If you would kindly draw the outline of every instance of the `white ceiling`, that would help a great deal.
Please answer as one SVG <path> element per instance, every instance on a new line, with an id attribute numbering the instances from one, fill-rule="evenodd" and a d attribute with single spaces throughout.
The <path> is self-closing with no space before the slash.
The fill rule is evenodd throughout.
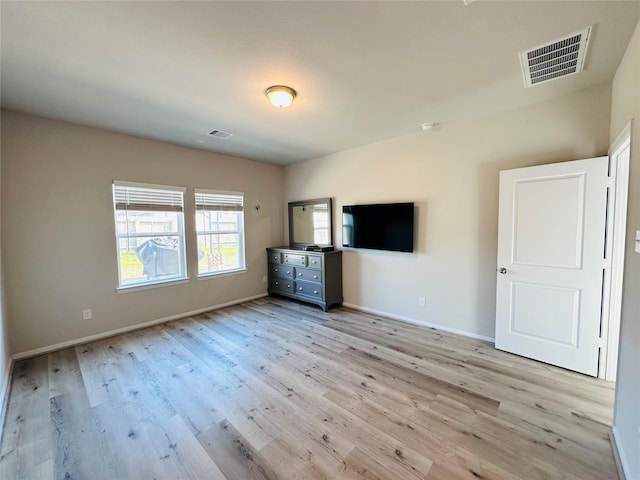
<path id="1" fill-rule="evenodd" d="M 1 100 L 6 108 L 263 161 L 286 164 L 418 131 L 421 123 L 469 120 L 528 105 L 611 80 L 640 15 L 640 1 L 476 1 L 465 7 L 462 0 L 410 2 L 252 2 L 1 2 Z M 590 26 L 594 25 L 584 73 L 525 89 L 517 53 Z M 273 84 L 286 84 L 297 90 L 298 96 L 289 109 L 276 109 L 269 104 L 263 91 Z M 206 135 L 213 128 L 234 133 L 228 141 Z"/>

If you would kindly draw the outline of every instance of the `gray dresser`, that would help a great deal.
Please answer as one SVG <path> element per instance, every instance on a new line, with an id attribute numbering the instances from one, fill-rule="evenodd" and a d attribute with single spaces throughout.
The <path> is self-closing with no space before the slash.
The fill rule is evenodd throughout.
<path id="1" fill-rule="evenodd" d="M 318 252 L 311 252 L 282 248 L 268 248 L 268 291 L 270 295 L 281 295 L 318 305 L 325 311 L 332 306 L 340 305 L 343 299 L 342 294 L 342 251 Z"/>

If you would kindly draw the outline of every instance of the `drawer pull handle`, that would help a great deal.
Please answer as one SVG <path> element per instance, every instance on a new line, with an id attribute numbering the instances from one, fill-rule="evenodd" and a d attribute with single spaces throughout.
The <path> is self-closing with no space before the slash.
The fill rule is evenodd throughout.
<path id="1" fill-rule="evenodd" d="M 274 271 L 277 272 L 280 270 L 277 268 L 275 268 Z"/>
<path id="2" fill-rule="evenodd" d="M 275 285 L 279 285 L 279 282 L 277 281 L 276 280 Z"/>
<path id="3" fill-rule="evenodd" d="M 313 276 L 314 279 L 318 279 L 318 276 L 316 275 Z"/>
<path id="4" fill-rule="evenodd" d="M 292 272 L 290 271 L 285 272 L 288 274 L 289 274 Z"/>
<path id="5" fill-rule="evenodd" d="M 287 288 L 290 288 L 292 286 L 289 284 L 287 284 Z"/>
<path id="6" fill-rule="evenodd" d="M 301 277 L 303 276 L 303 273 L 299 273 L 298 276 Z"/>
<path id="7" fill-rule="evenodd" d="M 315 294 L 317 294 L 320 293 L 316 290 L 315 289 L 313 293 Z"/>
<path id="8" fill-rule="evenodd" d="M 298 291 L 299 289 L 299 291 L 303 291 L 303 287 L 299 287 Z"/>

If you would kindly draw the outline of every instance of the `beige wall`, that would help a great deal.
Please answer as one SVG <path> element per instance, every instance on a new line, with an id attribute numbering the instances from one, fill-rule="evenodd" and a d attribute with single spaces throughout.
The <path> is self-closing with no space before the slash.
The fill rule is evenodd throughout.
<path id="1" fill-rule="evenodd" d="M 343 255 L 344 298 L 347 303 L 486 337 L 494 337 L 496 247 L 497 241 L 498 172 L 504 169 L 606 155 L 608 144 L 610 98 L 610 85 L 605 84 L 553 101 L 487 118 L 483 121 L 445 125 L 440 131 L 417 133 L 285 167 L 287 201 L 321 197 L 334 197 L 334 242 L 341 246 L 341 209 L 343 205 L 355 203 L 414 201 L 417 207 L 417 239 L 413 254 L 348 249 Z M 426 308 L 418 307 L 418 299 L 426 296 Z"/>
<path id="2" fill-rule="evenodd" d="M 82 126 L 2 111 L 2 239 L 7 307 L 13 354 L 22 352 L 265 293 L 266 258 L 265 247 L 281 244 L 283 240 L 283 167 L 226 156 Z M 193 187 L 243 191 L 248 208 L 245 219 L 247 273 L 196 281 L 196 238 L 187 238 L 188 267 L 191 281 L 184 284 L 116 295 L 117 269 L 111 190 L 113 179 L 188 187 L 185 201 L 187 230 L 194 227 Z M 84 308 L 93 308 L 93 321 L 81 320 Z M 251 207 L 258 201 L 262 207 L 258 213 Z"/>
<path id="3" fill-rule="evenodd" d="M 4 284 L 2 260 L 2 249 L 1 234 L 2 230 L 1 213 L 1 180 L 2 176 L 1 171 L 2 167 L 0 162 L 0 425 L 3 425 L 4 403 L 6 391 L 10 375 L 9 369 L 11 352 L 9 345 L 9 338 L 6 313 L 6 306 L 4 288 Z M 2 435 L 0 432 L 0 439 Z"/>
<path id="4" fill-rule="evenodd" d="M 620 451 L 627 463 L 627 479 L 640 479 L 640 254 L 634 251 L 635 232 L 640 229 L 640 23 L 638 23 L 633 36 L 613 81 L 610 138 L 612 143 L 630 120 L 634 119 L 631 135 L 631 148 L 626 247 L 620 346 L 615 409 L 614 430 Z"/>

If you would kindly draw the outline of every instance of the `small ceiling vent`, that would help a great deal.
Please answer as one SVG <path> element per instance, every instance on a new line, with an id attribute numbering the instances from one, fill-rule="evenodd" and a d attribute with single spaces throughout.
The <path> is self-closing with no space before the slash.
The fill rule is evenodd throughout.
<path id="1" fill-rule="evenodd" d="M 591 27 L 587 27 L 583 30 L 546 44 L 519 53 L 526 88 L 528 87 L 580 72 L 583 70 Z"/>
<path id="2" fill-rule="evenodd" d="M 232 137 L 233 133 L 220 130 L 216 129 L 215 129 L 208 133 L 209 135 L 219 139 L 226 140 Z"/>

